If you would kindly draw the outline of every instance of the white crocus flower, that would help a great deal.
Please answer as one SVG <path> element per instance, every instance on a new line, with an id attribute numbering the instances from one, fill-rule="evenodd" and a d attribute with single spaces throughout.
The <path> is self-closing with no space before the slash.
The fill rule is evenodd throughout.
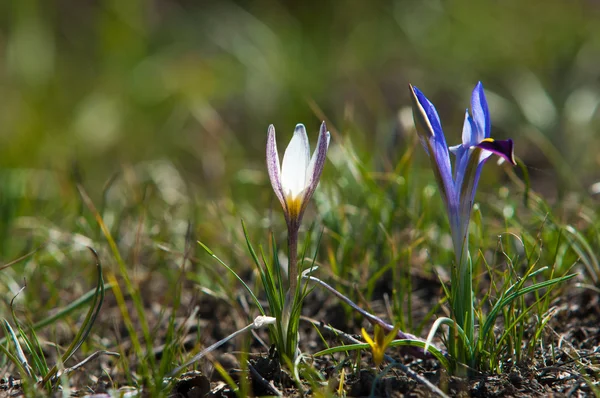
<path id="1" fill-rule="evenodd" d="M 281 167 L 278 154 L 274 126 L 270 125 L 268 129 L 267 152 L 267 164 L 270 180 L 275 193 L 283 208 L 288 227 L 298 228 L 304 211 L 318 184 L 323 169 L 330 140 L 330 134 L 323 121 L 320 128 L 317 146 L 311 158 L 310 153 L 310 148 L 306 130 L 303 124 L 298 124 L 295 129 L 294 134 L 284 154 L 283 161 Z"/>
<path id="2" fill-rule="evenodd" d="M 324 122 L 321 125 L 316 149 L 311 157 L 308 139 L 304 125 L 298 124 L 295 129 L 294 134 L 286 150 L 281 165 L 277 149 L 275 129 L 273 125 L 269 125 L 266 151 L 268 172 L 273 189 L 283 208 L 288 230 L 288 289 L 281 311 L 277 316 L 282 328 L 284 351 L 292 360 L 298 356 L 298 333 L 289 332 L 298 329 L 299 316 L 293 316 L 294 310 L 300 307 L 303 299 L 299 287 L 299 274 L 297 258 L 298 232 L 304 211 L 318 184 L 323 169 L 330 140 L 330 135 Z"/>

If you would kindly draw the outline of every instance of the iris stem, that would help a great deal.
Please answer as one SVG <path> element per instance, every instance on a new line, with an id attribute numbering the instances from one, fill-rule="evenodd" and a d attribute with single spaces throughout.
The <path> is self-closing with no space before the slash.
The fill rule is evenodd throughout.
<path id="1" fill-rule="evenodd" d="M 474 331 L 474 317 L 472 279 L 472 268 L 468 250 L 468 230 L 467 228 L 460 242 L 455 248 L 456 252 L 456 270 L 453 274 L 452 288 L 452 303 L 454 315 L 456 322 L 465 332 L 471 344 L 473 343 Z M 452 347 L 450 351 L 454 353 L 455 357 L 461 362 L 472 365 L 471 348 L 465 345 L 455 332 L 450 341 Z"/>

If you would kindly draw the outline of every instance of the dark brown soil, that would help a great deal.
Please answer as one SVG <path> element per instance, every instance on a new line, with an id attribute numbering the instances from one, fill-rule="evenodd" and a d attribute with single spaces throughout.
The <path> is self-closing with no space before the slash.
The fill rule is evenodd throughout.
<path id="1" fill-rule="evenodd" d="M 435 385 L 450 396 L 494 397 L 592 396 L 600 377 L 600 305 L 598 293 L 588 289 L 564 286 L 563 293 L 552 304 L 554 312 L 532 357 L 519 363 L 506 363 L 500 375 L 474 372 L 467 379 L 450 376 L 433 360 L 422 360 L 411 357 L 399 349 L 387 349 L 389 355 Z M 259 331 L 250 339 L 250 359 L 247 365 L 240 364 L 240 352 L 245 346 L 243 337 L 230 341 L 202 360 L 174 383 L 170 393 L 171 397 L 234 397 L 235 393 L 214 369 L 213 363 L 218 362 L 236 383 L 245 385 L 249 394 L 257 396 L 269 395 L 300 396 L 300 387 L 304 394 L 312 395 L 317 384 L 325 392 L 338 394 L 340 384 L 346 396 L 422 397 L 435 395 L 428 387 L 398 367 L 384 363 L 380 369 L 374 368 L 370 353 L 364 350 L 357 361 L 356 355 L 312 358 L 310 354 L 326 348 L 321 335 L 330 347 L 343 343 L 339 337 L 323 329 L 318 332 L 313 324 L 303 321 L 300 328 L 302 352 L 308 355 L 307 361 L 322 379 L 322 383 L 310 383 L 307 379 L 298 387 L 289 373 L 280 365 L 273 348 L 263 344 L 269 340 L 266 331 Z M 187 337 L 180 339 L 182 352 L 206 347 L 248 324 L 255 314 L 243 299 L 233 303 L 205 294 L 199 294 L 194 284 L 186 283 L 178 320 Z M 363 320 L 321 289 L 315 288 L 304 308 L 304 315 L 324 324 L 331 325 L 359 339 L 361 326 L 368 326 Z M 115 358 L 102 357 L 71 377 L 72 386 L 82 386 L 72 391 L 72 395 L 81 396 L 94 393 L 103 398 L 111 388 L 130 385 L 120 372 Z M 133 357 L 127 331 L 119 322 L 120 317 L 115 301 L 108 296 L 101 317 L 95 328 L 102 328 L 104 335 L 112 334 L 119 345 L 111 348 L 127 356 L 133 367 L 140 360 Z M 439 281 L 416 276 L 412 306 L 417 321 L 440 299 Z M 148 320 L 156 334 L 154 352 L 157 359 L 162 355 L 165 329 L 158 326 L 170 316 L 169 310 L 160 306 L 161 297 L 155 295 L 155 302 L 148 302 Z M 0 381 L 0 394 L 19 395 L 21 386 L 17 380 L 6 377 Z M 386 319 L 383 300 L 373 300 L 371 309 Z"/>
<path id="2" fill-rule="evenodd" d="M 424 361 L 413 358 L 396 349 L 388 350 L 391 356 L 434 384 L 450 396 L 496 397 L 589 396 L 593 394 L 592 386 L 600 380 L 600 306 L 598 294 L 590 290 L 574 288 L 566 289 L 567 295 L 556 299 L 552 306 L 556 312 L 545 328 L 542 340 L 532 357 L 519 363 L 506 363 L 501 374 L 473 372 L 467 379 L 450 376 L 433 360 Z M 341 370 L 343 366 L 345 377 L 343 388 L 346 396 L 420 397 L 435 395 L 427 387 L 398 368 L 383 365 L 381 369 L 374 369 L 369 353 L 364 352 L 358 369 L 352 365 L 356 364 L 352 358 L 343 365 L 334 366 L 334 362 L 322 357 L 310 362 L 329 382 L 329 392 L 337 392 Z M 263 349 L 262 354 L 250 361 L 252 371 L 248 375 L 253 395 L 275 395 L 279 393 L 285 396 L 301 395 L 289 376 L 272 354 Z M 316 319 L 358 336 L 361 324 L 354 316 L 323 292 L 315 289 L 311 301 L 305 306 L 306 313 Z M 303 352 L 310 353 L 325 348 L 313 326 L 307 324 L 301 330 Z M 222 383 L 212 381 L 210 396 L 232 396 L 233 392 L 223 388 Z M 321 331 L 331 347 L 342 342 L 326 331 Z M 420 304 L 426 305 L 422 298 L 437 300 L 436 294 L 425 296 L 417 294 L 422 299 Z M 313 392 L 309 383 L 303 383 L 304 394 Z M 435 283 L 421 280 L 420 284 Z M 373 307 L 384 307 L 374 303 Z M 343 360 L 341 355 L 336 360 Z"/>

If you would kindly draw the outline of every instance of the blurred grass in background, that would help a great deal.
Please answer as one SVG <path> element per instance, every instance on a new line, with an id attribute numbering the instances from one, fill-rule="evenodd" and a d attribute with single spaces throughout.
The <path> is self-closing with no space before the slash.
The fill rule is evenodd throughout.
<path id="1" fill-rule="evenodd" d="M 5 168 L 34 168 L 69 171 L 76 165 L 96 194 L 107 179 L 125 165 L 145 160 L 168 159 L 192 181 L 199 181 L 208 195 L 220 194 L 233 182 L 259 181 L 267 185 L 263 158 L 267 124 L 274 123 L 280 134 L 288 134 L 299 121 L 315 132 L 322 117 L 343 134 L 349 134 L 364 158 L 398 158 L 405 149 L 398 111 L 408 105 L 407 82 L 420 86 L 438 107 L 451 145 L 458 142 L 467 95 L 478 80 L 482 80 L 489 95 L 495 137 L 514 137 L 518 154 L 533 168 L 533 175 L 565 188 L 584 188 L 598 177 L 600 138 L 598 134 L 598 103 L 600 99 L 600 4 L 594 1 L 437 1 L 301 2 L 284 4 L 274 1 L 229 2 L 142 0 L 57 1 L 15 0 L 0 3 L 0 131 L 1 165 Z"/>
<path id="2" fill-rule="evenodd" d="M 105 240 L 95 221 L 83 204 L 74 183 L 80 183 L 92 198 L 121 248 L 132 256 L 129 262 L 140 263 L 141 224 L 154 244 L 170 244 L 181 252 L 189 220 L 198 239 L 226 246 L 239 238 L 239 219 L 244 217 L 250 226 L 265 231 L 274 198 L 268 182 L 264 157 L 267 124 L 276 124 L 281 152 L 298 121 L 306 124 L 312 141 L 321 120 L 326 120 L 332 132 L 332 148 L 323 181 L 333 181 L 340 191 L 323 184 L 315 199 L 328 229 L 340 235 L 340 245 L 349 253 L 366 245 L 385 241 L 381 226 L 387 231 L 446 223 L 440 208 L 427 204 L 436 191 L 422 189 L 433 182 L 425 160 L 423 169 L 411 166 L 416 143 L 408 99 L 408 82 L 420 87 L 438 107 L 450 146 L 459 142 L 470 91 L 479 79 L 484 83 L 492 115 L 493 137 L 515 139 L 517 155 L 527 164 L 534 188 L 552 201 L 572 193 L 583 197 L 599 176 L 600 6 L 593 1 L 438 1 L 304 2 L 285 5 L 274 1 L 235 2 L 227 1 L 58 1 L 14 0 L 0 3 L 0 167 L 0 255 L 5 263 L 46 242 L 59 246 L 49 251 L 53 261 L 66 268 L 71 252 Z M 499 168 L 486 168 L 479 195 L 498 187 Z M 356 271 L 351 255 L 338 268 L 340 275 Z M 343 227 L 339 222 L 352 212 L 363 216 Z M 15 278 L 40 278 L 32 267 L 29 273 L 16 272 Z M 560 217 L 569 202 L 558 201 L 556 209 Z M 422 161 L 425 156 L 419 147 L 414 156 Z M 388 180 L 395 171 L 403 182 Z M 48 273 L 46 284 L 57 278 Z"/>
<path id="3" fill-rule="evenodd" d="M 329 166 L 325 167 L 324 181 L 333 180 L 342 192 L 322 186 L 316 197 L 319 211 L 346 213 L 345 205 L 372 209 L 346 240 L 348 250 L 355 250 L 360 234 L 366 242 L 381 242 L 379 224 L 403 228 L 446 218 L 436 207 L 413 200 L 432 179 L 425 160 L 423 169 L 412 168 L 412 156 L 400 174 L 407 184 L 356 189 L 355 183 L 373 183 L 377 172 L 390 173 L 415 143 L 407 89 L 409 82 L 421 88 L 438 107 L 450 146 L 459 142 L 468 97 L 477 80 L 484 82 L 492 113 L 493 137 L 516 139 L 516 152 L 528 165 L 534 187 L 552 198 L 571 192 L 585 193 L 599 175 L 600 27 L 600 5 L 590 1 L 392 1 L 304 2 L 286 4 L 274 1 L 233 2 L 112 0 L 76 1 L 17 0 L 0 2 L 0 247 L 4 263 L 48 240 L 64 247 L 48 250 L 59 268 L 68 267 L 70 252 L 105 239 L 85 208 L 73 182 L 80 183 L 91 196 L 122 249 L 131 253 L 133 264 L 139 262 L 137 226 L 147 220 L 148 236 L 182 250 L 187 220 L 195 222 L 195 230 L 207 244 L 235 242 L 241 216 L 259 230 L 267 226 L 266 210 L 274 204 L 264 161 L 267 125 L 276 124 L 281 152 L 298 121 L 306 124 L 312 141 L 321 120 L 326 119 L 333 135 Z M 479 191 L 495 189 L 500 171 L 488 167 Z M 29 273 L 16 272 L 15 278 L 46 278 L 45 286 L 57 276 L 41 276 L 32 268 Z M 357 272 L 352 264 L 340 265 L 340 272 Z M 388 190 L 398 203 L 381 202 Z M 327 227 L 342 234 L 345 229 L 326 222 Z M 418 147 L 416 158 L 426 160 Z M 158 195 L 160 202 L 148 201 Z"/>

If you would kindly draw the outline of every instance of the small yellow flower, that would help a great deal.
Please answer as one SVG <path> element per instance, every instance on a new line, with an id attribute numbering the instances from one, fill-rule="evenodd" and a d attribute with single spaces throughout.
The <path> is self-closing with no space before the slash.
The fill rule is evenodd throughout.
<path id="1" fill-rule="evenodd" d="M 376 366 L 379 366 L 383 360 L 384 354 L 386 349 L 393 340 L 397 337 L 397 333 L 399 329 L 399 325 L 396 325 L 390 333 L 386 335 L 384 329 L 378 325 L 374 325 L 374 340 L 371 338 L 364 328 L 362 328 L 361 332 L 364 339 L 370 346 L 372 350 L 373 360 Z"/>

